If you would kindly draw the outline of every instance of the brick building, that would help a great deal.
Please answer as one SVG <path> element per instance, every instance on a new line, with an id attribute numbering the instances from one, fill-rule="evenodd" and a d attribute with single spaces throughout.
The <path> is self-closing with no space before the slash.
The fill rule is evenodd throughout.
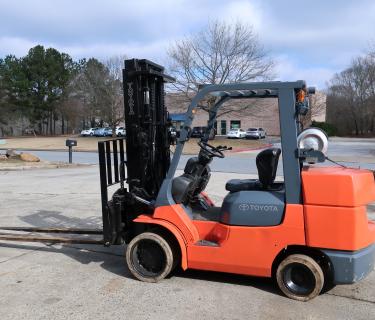
<path id="1" fill-rule="evenodd" d="M 278 99 L 271 98 L 267 99 L 245 99 L 231 100 L 224 104 L 223 107 L 219 110 L 215 127 L 218 135 L 226 135 L 231 128 L 241 128 L 245 130 L 251 127 L 260 127 L 265 129 L 268 135 L 279 135 L 280 131 L 279 126 L 279 118 L 277 100 Z M 181 115 L 187 110 L 190 101 L 184 95 L 175 93 L 170 93 L 166 95 L 166 105 L 169 112 L 172 116 L 172 120 L 177 128 L 181 125 L 182 119 Z M 198 108 L 193 122 L 193 126 L 206 126 L 208 119 L 208 112 Z"/>
<path id="2" fill-rule="evenodd" d="M 259 98 L 257 99 L 242 99 L 230 100 L 224 104 L 218 113 L 217 120 L 215 125 L 216 131 L 218 135 L 226 135 L 231 128 L 241 128 L 245 130 L 252 127 L 261 128 L 265 129 L 267 135 L 280 135 L 279 121 L 278 102 L 276 98 Z M 186 111 L 190 102 L 188 98 L 183 94 L 177 93 L 167 93 L 166 98 L 166 105 L 168 110 L 177 129 L 178 129 L 183 121 L 183 115 Z M 310 101 L 310 107 L 313 108 L 311 119 L 318 121 L 325 121 L 326 107 L 326 98 L 325 94 L 321 92 L 317 92 Z M 208 112 L 198 108 L 194 119 L 193 126 L 206 126 L 208 119 Z"/>

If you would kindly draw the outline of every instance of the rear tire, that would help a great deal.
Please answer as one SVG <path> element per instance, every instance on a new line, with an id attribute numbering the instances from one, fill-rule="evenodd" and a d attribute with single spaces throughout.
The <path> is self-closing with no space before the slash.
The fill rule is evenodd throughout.
<path id="1" fill-rule="evenodd" d="M 126 261 L 129 269 L 133 276 L 141 281 L 153 283 L 161 280 L 168 276 L 168 275 L 172 270 L 174 265 L 174 256 L 173 251 L 169 243 L 161 236 L 155 233 L 149 232 L 144 232 L 135 237 L 128 245 L 126 251 Z"/>
<path id="2" fill-rule="evenodd" d="M 279 265 L 276 272 L 276 279 L 279 287 L 286 296 L 292 299 L 302 301 L 307 301 L 312 299 L 319 295 L 324 285 L 324 274 L 319 264 L 309 256 L 301 254 L 294 254 L 285 258 Z"/>

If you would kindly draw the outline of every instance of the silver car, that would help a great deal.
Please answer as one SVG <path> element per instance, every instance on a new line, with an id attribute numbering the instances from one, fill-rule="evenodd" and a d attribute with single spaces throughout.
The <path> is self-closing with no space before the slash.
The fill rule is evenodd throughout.
<path id="1" fill-rule="evenodd" d="M 246 139 L 261 139 L 266 137 L 266 133 L 264 129 L 262 128 L 248 128 L 246 132 Z"/>

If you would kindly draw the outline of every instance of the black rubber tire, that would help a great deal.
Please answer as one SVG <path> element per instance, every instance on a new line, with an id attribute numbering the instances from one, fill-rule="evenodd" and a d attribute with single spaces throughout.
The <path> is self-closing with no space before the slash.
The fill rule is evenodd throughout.
<path id="1" fill-rule="evenodd" d="M 172 270 L 175 264 L 173 251 L 169 243 L 161 236 L 155 233 L 149 232 L 145 232 L 136 236 L 128 245 L 126 251 L 126 261 L 129 269 L 133 276 L 141 281 L 153 283 L 157 282 L 167 277 Z M 157 271 L 148 270 L 140 261 L 140 251 L 139 246 L 146 243 L 154 247 L 152 253 L 149 248 L 147 255 L 149 259 L 151 256 L 153 261 L 160 260 L 160 267 Z M 143 252 L 147 251 L 144 247 Z"/>
<path id="2" fill-rule="evenodd" d="M 286 296 L 292 299 L 300 301 L 307 301 L 312 299 L 319 295 L 324 285 L 324 274 L 322 269 L 318 263 L 312 258 L 306 255 L 300 254 L 292 254 L 294 255 L 287 256 L 279 265 L 276 272 L 276 279 L 279 287 Z"/>

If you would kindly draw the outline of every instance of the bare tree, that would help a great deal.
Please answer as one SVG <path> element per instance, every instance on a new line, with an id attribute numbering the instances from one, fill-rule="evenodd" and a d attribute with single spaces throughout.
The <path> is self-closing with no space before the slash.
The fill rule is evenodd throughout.
<path id="1" fill-rule="evenodd" d="M 78 94 L 85 103 L 88 113 L 92 119 L 99 119 L 101 123 L 105 123 L 109 126 L 112 127 L 113 135 L 115 135 L 115 128 L 124 120 L 124 113 L 122 89 L 122 77 L 121 75 L 123 62 L 122 57 L 114 57 L 102 62 L 95 59 L 89 59 L 77 78 L 75 82 L 77 86 L 77 90 Z"/>
<path id="2" fill-rule="evenodd" d="M 219 21 L 212 21 L 202 30 L 196 34 L 187 37 L 172 44 L 169 49 L 168 54 L 171 59 L 171 64 L 169 68 L 170 73 L 176 77 L 177 81 L 174 85 L 177 91 L 183 93 L 190 99 L 192 93 L 196 92 L 200 84 L 220 84 L 232 82 L 242 82 L 256 80 L 272 79 L 273 75 L 272 71 L 274 64 L 260 43 L 256 34 L 251 26 L 238 22 L 234 25 Z M 200 106 L 207 112 L 215 101 L 215 98 L 209 98 Z M 233 106 L 228 106 L 222 112 L 229 113 L 238 109 Z"/>
<path id="3" fill-rule="evenodd" d="M 342 133 L 350 134 L 355 133 L 356 135 L 374 133 L 375 125 L 375 59 L 373 55 L 369 54 L 365 56 L 354 59 L 349 67 L 340 73 L 335 75 L 331 81 L 327 99 L 327 103 L 329 111 L 327 114 L 331 123 L 335 124 Z"/>
<path id="4" fill-rule="evenodd" d="M 105 95 L 108 107 L 108 108 L 104 114 L 104 118 L 106 118 L 108 123 L 112 128 L 112 133 L 114 137 L 116 134 L 116 128 L 124 119 L 124 103 L 123 99 L 122 76 L 122 72 L 125 56 L 114 56 L 103 62 L 105 66 L 108 71 L 109 78 L 107 80 L 105 88 L 107 93 Z"/>

